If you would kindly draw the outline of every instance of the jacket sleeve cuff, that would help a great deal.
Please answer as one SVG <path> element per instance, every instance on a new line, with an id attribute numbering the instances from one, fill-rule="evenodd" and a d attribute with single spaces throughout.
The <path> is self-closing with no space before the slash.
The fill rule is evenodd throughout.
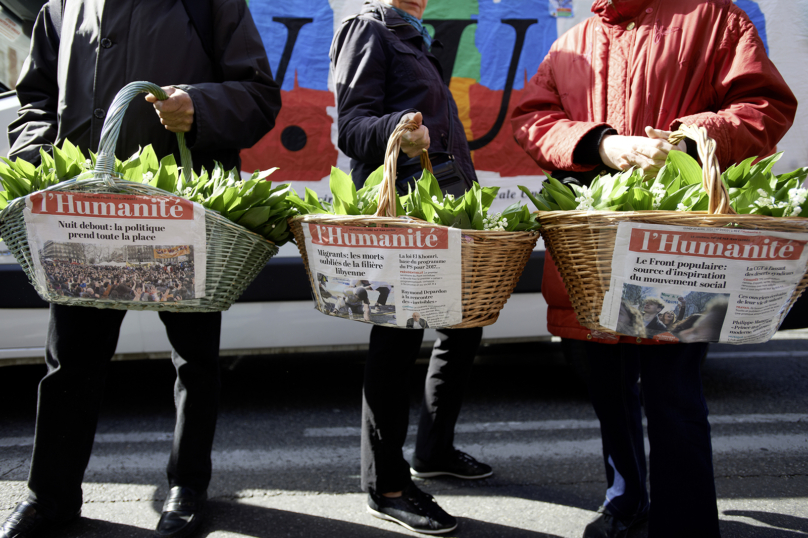
<path id="1" fill-rule="evenodd" d="M 599 152 L 599 146 L 605 136 L 613 134 L 617 134 L 617 131 L 609 126 L 600 126 L 591 130 L 580 139 L 573 152 L 573 163 L 577 165 L 598 165 L 603 164 Z"/>

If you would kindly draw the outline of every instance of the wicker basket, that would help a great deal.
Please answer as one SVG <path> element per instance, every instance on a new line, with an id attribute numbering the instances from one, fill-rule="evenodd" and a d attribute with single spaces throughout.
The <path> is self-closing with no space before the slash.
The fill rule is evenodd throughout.
<path id="1" fill-rule="evenodd" d="M 520 277 L 539 236 L 538 232 L 512 232 L 463 230 L 461 242 L 462 290 L 462 322 L 450 327 L 457 328 L 481 327 L 495 323 L 502 308 L 510 296 Z M 411 124 L 398 126 L 391 136 L 386 150 L 383 181 L 379 196 L 379 208 L 374 216 L 342 216 L 323 214 L 305 215 L 290 219 L 290 226 L 300 250 L 315 298 L 317 285 L 310 270 L 303 231 L 303 223 L 368 227 L 436 228 L 442 226 L 406 217 L 396 217 L 396 193 L 395 189 L 396 163 L 401 143 L 401 137 L 406 131 L 416 129 L 417 125 Z M 427 170 L 432 169 L 425 151 L 422 156 L 422 164 Z"/>
<path id="2" fill-rule="evenodd" d="M 207 312 L 227 310 L 258 274 L 271 256 L 279 250 L 273 243 L 212 211 L 205 210 L 206 242 L 206 270 L 205 297 L 184 300 L 179 302 L 148 302 L 66 297 L 42 287 L 35 277 L 23 214 L 25 203 L 22 197 L 10 203 L 0 215 L 0 234 L 40 296 L 48 302 L 67 305 L 134 310 L 151 310 L 181 312 Z M 79 178 L 63 182 L 46 190 L 50 192 L 64 191 L 79 192 L 171 196 L 175 195 L 146 184 L 125 181 L 114 176 L 115 148 L 123 116 L 129 103 L 139 93 L 150 92 L 159 99 L 166 99 L 167 95 L 159 86 L 146 82 L 132 82 L 119 92 L 110 108 L 112 112 L 104 123 L 96 166 L 90 179 Z M 192 172 L 191 156 L 185 144 L 183 133 L 178 133 L 183 171 L 187 178 Z"/>
<path id="3" fill-rule="evenodd" d="M 626 212 L 602 211 L 539 211 L 542 237 L 562 277 L 579 322 L 589 329 L 611 334 L 619 334 L 600 325 L 599 320 L 604 298 L 610 286 L 612 257 L 618 225 L 622 222 L 631 222 L 666 225 L 719 228 L 731 225 L 736 228 L 782 232 L 808 232 L 808 219 L 799 217 L 774 217 L 755 215 L 739 215 L 730 207 L 727 189 L 721 179 L 715 152 L 715 142 L 708 137 L 705 128 L 683 126 L 670 140 L 676 144 L 686 136 L 696 141 L 703 168 L 703 187 L 711 200 L 707 212 L 648 211 Z M 808 273 L 805 273 L 791 298 L 789 309 L 808 285 Z"/>

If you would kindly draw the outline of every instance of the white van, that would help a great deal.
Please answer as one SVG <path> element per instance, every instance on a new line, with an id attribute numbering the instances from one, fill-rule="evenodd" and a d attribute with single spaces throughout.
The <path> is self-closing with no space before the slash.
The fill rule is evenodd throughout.
<path id="1" fill-rule="evenodd" d="M 221 351 L 223 355 L 237 355 L 358 350 L 366 348 L 371 325 L 323 315 L 314 309 L 309 282 L 296 245 L 290 243 L 282 247 L 278 255 L 272 258 L 239 300 L 223 316 Z M 48 304 L 37 295 L 22 269 L 4 243 L 0 243 L 0 366 L 44 361 L 44 347 L 48 322 Z M 549 340 L 550 336 L 546 329 L 546 304 L 539 292 L 545 251 L 536 249 L 532 255 L 519 283 L 495 324 L 484 329 L 484 343 L 498 343 Z M 122 326 L 115 359 L 140 359 L 169 357 L 170 345 L 158 316 L 155 312 L 132 311 L 128 313 Z M 13 91 L 0 95 L 0 129 L 5 130 L 5 126 L 16 117 L 19 104 Z M 4 135 L 0 140 L 0 154 L 5 155 L 9 148 Z M 434 339 L 435 331 L 427 330 L 426 341 Z"/>

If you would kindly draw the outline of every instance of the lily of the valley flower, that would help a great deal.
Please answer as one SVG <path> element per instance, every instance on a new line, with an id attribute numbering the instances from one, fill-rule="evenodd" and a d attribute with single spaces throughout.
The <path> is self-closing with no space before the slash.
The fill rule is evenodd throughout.
<path id="1" fill-rule="evenodd" d="M 575 198 L 575 201 L 579 204 L 576 209 L 581 210 L 592 210 L 594 202 L 592 190 L 588 186 L 583 186 L 579 188 L 581 196 Z"/>

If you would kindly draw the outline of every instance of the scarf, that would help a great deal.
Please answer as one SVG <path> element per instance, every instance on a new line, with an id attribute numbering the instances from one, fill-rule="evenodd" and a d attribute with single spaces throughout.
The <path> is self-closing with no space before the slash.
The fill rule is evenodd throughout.
<path id="1" fill-rule="evenodd" d="M 415 28 L 422 36 L 428 49 L 431 48 L 432 40 L 433 40 L 431 36 L 423 25 L 421 20 L 418 19 L 412 15 L 400 9 L 390 6 L 398 14 L 407 22 Z"/>

